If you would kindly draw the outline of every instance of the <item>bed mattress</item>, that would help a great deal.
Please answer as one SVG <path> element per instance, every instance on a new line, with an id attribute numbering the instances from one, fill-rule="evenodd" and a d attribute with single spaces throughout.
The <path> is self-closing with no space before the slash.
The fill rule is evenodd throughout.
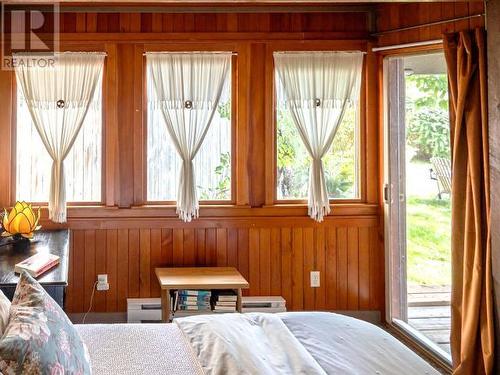
<path id="1" fill-rule="evenodd" d="M 429 375 L 440 374 L 434 368 L 388 333 L 372 324 L 338 314 L 319 312 L 294 312 L 277 314 L 263 314 L 259 313 L 208 315 L 177 319 L 174 324 L 125 324 L 103 325 L 76 325 L 77 329 L 88 346 L 94 375 L 178 374 L 182 375 L 217 374 L 340 374 Z"/>

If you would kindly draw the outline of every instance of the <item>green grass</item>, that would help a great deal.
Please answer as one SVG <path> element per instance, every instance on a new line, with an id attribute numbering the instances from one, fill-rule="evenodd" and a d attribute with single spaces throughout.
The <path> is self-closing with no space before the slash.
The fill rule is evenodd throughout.
<path id="1" fill-rule="evenodd" d="M 441 200 L 434 198 L 409 197 L 407 204 L 407 275 L 409 283 L 428 285 L 449 285 L 451 281 L 451 261 L 450 257 L 451 235 L 451 210 L 449 198 L 444 198 Z"/>

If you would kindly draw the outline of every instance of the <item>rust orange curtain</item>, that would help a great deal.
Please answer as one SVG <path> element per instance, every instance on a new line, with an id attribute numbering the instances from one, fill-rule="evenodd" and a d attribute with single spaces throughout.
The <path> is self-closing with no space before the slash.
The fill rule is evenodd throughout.
<path id="1" fill-rule="evenodd" d="M 492 374 L 494 350 L 493 299 L 491 265 L 490 226 L 490 196 L 487 113 L 487 89 L 485 33 L 481 28 L 471 32 L 463 32 L 447 35 L 444 39 L 444 47 L 448 70 L 450 93 L 450 113 L 452 156 L 452 298 L 451 347 L 454 375 L 471 375 Z"/>

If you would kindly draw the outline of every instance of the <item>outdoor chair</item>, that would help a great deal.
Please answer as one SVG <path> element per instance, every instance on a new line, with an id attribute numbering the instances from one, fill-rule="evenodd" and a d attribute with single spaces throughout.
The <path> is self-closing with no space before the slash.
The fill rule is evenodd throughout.
<path id="1" fill-rule="evenodd" d="M 451 163 L 449 159 L 442 158 L 438 157 L 434 157 L 430 159 L 432 166 L 430 170 L 430 178 L 436 181 L 437 186 L 438 190 L 438 198 L 442 200 L 442 194 L 451 194 Z"/>

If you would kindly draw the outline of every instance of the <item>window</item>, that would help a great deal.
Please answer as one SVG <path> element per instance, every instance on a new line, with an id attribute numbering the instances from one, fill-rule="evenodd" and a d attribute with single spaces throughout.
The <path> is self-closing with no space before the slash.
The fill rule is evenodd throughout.
<path id="1" fill-rule="evenodd" d="M 345 113 L 330 149 L 323 159 L 327 189 L 330 199 L 348 199 L 359 198 L 359 127 L 360 120 L 358 103 L 351 103 Z M 309 169 L 311 164 L 311 159 L 301 139 L 290 112 L 282 101 L 278 99 L 276 108 L 277 136 L 277 156 L 276 160 L 277 166 L 277 187 L 276 196 L 278 200 L 305 200 L 308 196 Z M 278 86 L 281 84 L 276 80 Z"/>
<path id="2" fill-rule="evenodd" d="M 194 159 L 196 185 L 199 199 L 204 200 L 226 201 L 231 200 L 231 173 L 232 155 L 231 148 L 232 143 L 231 99 L 231 80 L 228 76 L 227 84 L 211 123 L 206 136 L 199 150 Z M 147 200 L 151 202 L 164 201 L 175 201 L 178 187 L 178 179 L 180 171 L 181 159 L 175 149 L 167 130 L 161 110 L 156 108 L 152 101 L 148 101 L 147 116 Z M 147 86 L 148 99 L 153 97 L 153 90 L 150 73 L 148 69 Z"/>
<path id="3" fill-rule="evenodd" d="M 447 71 L 444 54 L 437 53 L 385 58 L 384 62 L 385 96 L 388 104 L 387 113 L 388 174 L 386 181 L 390 199 L 387 203 L 389 241 L 388 245 L 389 257 L 388 269 L 390 284 L 390 321 L 443 359 L 450 361 L 451 235 L 451 199 L 450 134 Z"/>
<path id="4" fill-rule="evenodd" d="M 101 202 L 102 160 L 102 76 L 101 76 L 92 101 L 81 129 L 69 153 L 64 162 L 66 187 L 66 201 L 71 202 Z M 31 202 L 47 202 L 49 195 L 52 161 L 43 144 L 33 123 L 21 90 L 19 85 L 17 89 L 16 166 L 16 199 Z"/>

